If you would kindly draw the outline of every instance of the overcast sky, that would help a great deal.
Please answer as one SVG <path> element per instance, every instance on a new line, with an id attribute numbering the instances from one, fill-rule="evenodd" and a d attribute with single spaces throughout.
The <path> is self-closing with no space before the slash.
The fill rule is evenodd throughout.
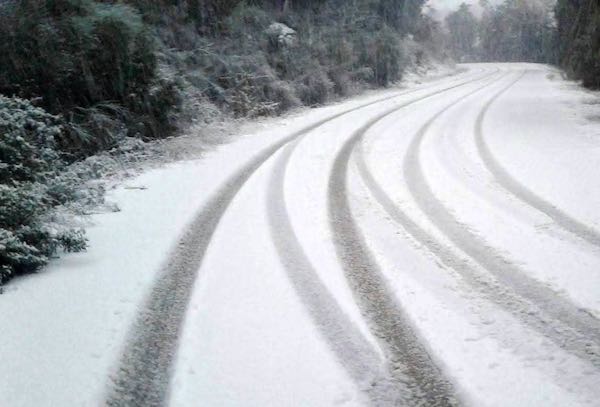
<path id="1" fill-rule="evenodd" d="M 477 3 L 477 0 L 430 0 L 430 4 L 437 8 L 455 8 L 464 1 L 464 2 L 469 3 Z"/>
<path id="2" fill-rule="evenodd" d="M 429 0 L 429 5 L 436 9 L 438 13 L 437 15 L 442 17 L 446 15 L 450 11 L 457 9 L 460 4 L 464 2 L 468 4 L 473 4 L 473 9 L 472 7 L 473 12 L 477 13 L 478 9 L 477 5 L 479 0 Z M 491 3 L 501 3 L 503 0 L 491 0 Z"/>

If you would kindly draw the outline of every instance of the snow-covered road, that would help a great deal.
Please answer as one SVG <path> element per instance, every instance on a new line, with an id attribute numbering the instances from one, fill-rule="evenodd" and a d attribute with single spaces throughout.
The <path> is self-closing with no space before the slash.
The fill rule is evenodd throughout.
<path id="1" fill-rule="evenodd" d="M 98 216 L 90 230 L 91 252 L 66 256 L 41 275 L 13 282 L 0 298 L 0 323 L 4 348 L 0 348 L 0 406 L 81 405 L 142 406 L 364 406 L 593 406 L 600 400 L 600 126 L 586 120 L 577 110 L 586 94 L 559 78 L 560 73 L 546 66 L 527 64 L 468 64 L 460 74 L 367 96 L 295 116 L 257 135 L 244 137 L 203 159 L 153 171 L 129 182 L 148 189 L 115 191 L 113 198 L 122 205 L 121 213 Z"/>

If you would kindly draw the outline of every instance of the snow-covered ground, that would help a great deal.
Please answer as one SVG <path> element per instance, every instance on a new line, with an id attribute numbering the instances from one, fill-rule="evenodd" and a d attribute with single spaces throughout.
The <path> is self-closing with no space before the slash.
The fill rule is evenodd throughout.
<path id="1" fill-rule="evenodd" d="M 373 93 L 340 103 L 274 120 L 195 160 L 183 161 L 143 173 L 109 193 L 121 212 L 91 215 L 89 252 L 62 256 L 41 273 L 10 282 L 0 297 L 0 406 L 138 405 L 275 406 L 387 405 L 560 406 L 595 405 L 600 397 L 600 178 L 600 123 L 593 122 L 593 96 L 561 79 L 560 73 L 546 66 L 526 64 L 472 64 L 453 75 Z"/>

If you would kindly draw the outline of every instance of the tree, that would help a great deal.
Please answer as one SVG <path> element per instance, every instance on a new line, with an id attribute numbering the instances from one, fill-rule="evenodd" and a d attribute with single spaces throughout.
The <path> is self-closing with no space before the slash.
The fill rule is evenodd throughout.
<path id="1" fill-rule="evenodd" d="M 546 4 L 522 0 L 508 0 L 498 6 L 494 7 L 486 1 L 480 3 L 483 7 L 483 12 L 480 24 L 479 34 L 480 42 L 480 59 L 488 61 L 503 61 L 554 62 L 555 29 L 551 9 Z"/>
<path id="2" fill-rule="evenodd" d="M 555 9 L 557 24 L 559 47 L 559 57 L 561 66 L 572 76 L 583 81 L 583 85 L 594 88 L 600 88 L 600 3 L 596 0 L 559 0 Z"/>
<path id="3" fill-rule="evenodd" d="M 460 60 L 473 60 L 475 55 L 475 48 L 477 39 L 478 23 L 475 17 L 470 10 L 470 6 L 462 2 L 459 9 L 448 15 L 445 20 L 450 36 L 450 44 L 454 57 Z"/>

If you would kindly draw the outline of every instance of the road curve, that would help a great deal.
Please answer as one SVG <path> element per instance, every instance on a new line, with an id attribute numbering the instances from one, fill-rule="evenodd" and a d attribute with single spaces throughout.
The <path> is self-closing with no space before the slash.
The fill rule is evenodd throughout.
<path id="1" fill-rule="evenodd" d="M 318 273 L 305 254 L 290 222 L 290 217 L 285 202 L 284 186 L 287 164 L 298 142 L 287 146 L 278 158 L 270 185 L 267 211 L 274 243 L 296 292 L 331 349 L 341 364 L 360 388 L 366 389 L 370 400 L 376 405 L 397 404 L 402 400 L 402 395 L 392 381 L 389 372 L 382 368 L 382 361 L 379 355 L 368 342 L 359 330 L 347 316 L 320 278 Z"/>
<path id="2" fill-rule="evenodd" d="M 202 209 L 184 233 L 175 251 L 170 255 L 131 332 L 130 339 L 125 347 L 121 361 L 108 389 L 106 404 L 110 406 L 136 405 L 143 406 L 163 406 L 168 398 L 169 387 L 172 365 L 183 320 L 197 273 L 216 227 L 231 202 L 244 184 L 265 162 L 285 145 L 329 122 L 355 111 L 409 94 L 417 90 L 409 90 L 385 97 L 333 115 L 308 126 L 288 136 L 266 149 L 254 158 L 232 177 L 228 181 Z M 461 86 L 463 82 L 452 87 Z"/>
<path id="3" fill-rule="evenodd" d="M 561 329 L 547 330 L 548 322 L 537 322 L 534 326 L 544 329 L 548 337 L 567 349 L 583 357 L 590 357 L 596 367 L 600 367 L 600 321 L 584 310 L 579 308 L 550 289 L 529 276 L 512 261 L 490 247 L 485 240 L 462 225 L 433 193 L 423 173 L 420 157 L 420 147 L 432 124 L 451 108 L 454 104 L 446 107 L 433 117 L 421 127 L 411 143 L 404 159 L 404 175 L 410 192 L 420 208 L 443 232 L 455 245 L 493 275 L 499 281 L 519 296 L 537 306 L 539 311 L 534 313 L 538 318 L 551 321 L 561 325 Z M 523 77 L 524 72 L 504 87 L 495 97 L 513 86 Z"/>
<path id="4" fill-rule="evenodd" d="M 201 208 L 170 255 L 138 315 L 106 391 L 106 406 L 268 405 L 427 406 L 485 405 L 592 406 L 600 395 L 596 382 L 600 377 L 600 324 L 592 301 L 588 311 L 576 304 L 570 284 L 561 292 L 523 264 L 517 254 L 498 250 L 448 202 L 444 182 L 432 182 L 436 167 L 423 154 L 448 119 L 472 128 L 472 150 L 507 191 L 548 216 L 557 215 L 536 201 L 533 186 L 525 196 L 504 173 L 484 140 L 486 118 L 498 113 L 490 107 L 529 76 L 526 72 L 544 67 L 515 64 L 477 64 L 466 66 L 464 73 L 361 102 L 349 102 L 271 143 L 241 166 Z M 594 241 L 584 227 L 562 213 L 554 222 L 593 245 Z M 589 249 L 577 244 L 572 253 Z M 460 206 L 460 197 L 451 202 Z"/>
<path id="5" fill-rule="evenodd" d="M 344 145 L 335 159 L 329 182 L 329 214 L 338 256 L 364 315 L 370 321 L 372 328 L 387 347 L 389 355 L 390 370 L 409 378 L 408 396 L 404 403 L 410 405 L 421 403 L 433 406 L 456 405 L 458 402 L 451 385 L 443 376 L 434 362 L 420 343 L 420 340 L 381 274 L 379 267 L 367 247 L 355 223 L 349 204 L 346 183 L 349 162 L 353 149 L 369 128 L 382 119 L 407 106 L 407 104 L 378 115 L 352 135 Z M 436 94 L 432 94 L 409 104 L 420 102 Z M 466 96 L 479 90 L 479 87 Z"/>
<path id="6" fill-rule="evenodd" d="M 600 232 L 592 227 L 576 219 L 540 196 L 520 182 L 508 172 L 494 155 L 484 137 L 484 124 L 485 118 L 495 101 L 511 88 L 509 87 L 503 89 L 487 102 L 477 118 L 476 123 L 475 139 L 477 148 L 482 160 L 488 169 L 493 175 L 498 183 L 509 192 L 526 204 L 543 213 L 551 219 L 558 225 L 567 231 L 595 246 L 600 248 Z"/>

